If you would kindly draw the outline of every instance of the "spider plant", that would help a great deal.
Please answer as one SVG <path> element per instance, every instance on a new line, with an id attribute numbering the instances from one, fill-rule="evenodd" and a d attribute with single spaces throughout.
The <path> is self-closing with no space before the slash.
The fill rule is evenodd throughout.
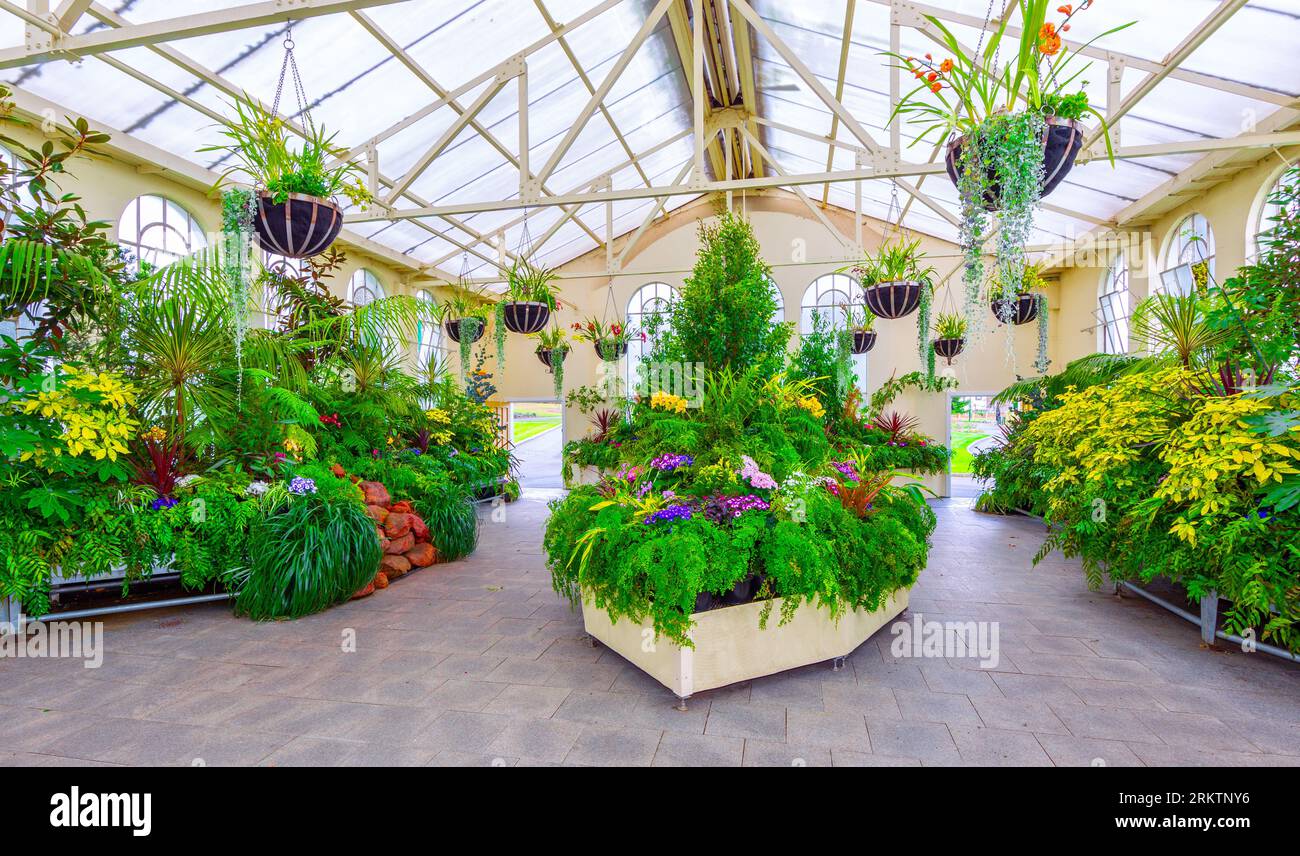
<path id="1" fill-rule="evenodd" d="M 939 313 L 935 319 L 935 339 L 960 339 L 965 336 L 967 329 L 967 321 L 960 313 Z"/>
<path id="2" fill-rule="evenodd" d="M 852 271 L 866 288 L 883 282 L 900 281 L 915 281 L 930 286 L 936 270 L 931 266 L 921 266 L 927 254 L 920 250 L 920 238 L 908 242 L 900 238 L 882 243 L 874 256 L 868 253 L 863 260 L 840 271 Z"/>
<path id="3" fill-rule="evenodd" d="M 361 166 L 347 158 L 347 151 L 333 142 L 338 133 L 328 133 L 324 127 L 308 124 L 297 147 L 291 144 L 289 128 L 285 120 L 274 114 L 246 92 L 243 97 L 236 96 L 229 104 L 234 116 L 223 123 L 221 132 L 230 142 L 199 148 L 200 153 L 223 153 L 222 160 L 231 159 L 235 162 L 223 169 L 213 189 L 220 189 L 233 175 L 242 174 L 253 184 L 270 195 L 275 202 L 282 202 L 291 194 L 303 194 L 328 200 L 340 193 L 360 207 L 373 199 L 362 180 L 365 173 Z"/>
<path id="4" fill-rule="evenodd" d="M 545 304 L 552 311 L 557 309 L 559 288 L 554 284 L 557 277 L 553 270 L 521 258 L 514 262 L 508 270 L 506 280 L 507 289 L 503 298 L 504 302 L 533 302 Z"/>
<path id="5" fill-rule="evenodd" d="M 537 332 L 534 337 L 537 342 L 537 350 L 562 351 L 568 351 L 571 347 L 568 342 L 568 337 L 565 331 L 557 326 Z"/>
<path id="6" fill-rule="evenodd" d="M 847 329 L 852 332 L 872 332 L 876 318 L 875 314 L 865 305 L 849 303 L 841 303 L 840 308 L 844 316 Z"/>

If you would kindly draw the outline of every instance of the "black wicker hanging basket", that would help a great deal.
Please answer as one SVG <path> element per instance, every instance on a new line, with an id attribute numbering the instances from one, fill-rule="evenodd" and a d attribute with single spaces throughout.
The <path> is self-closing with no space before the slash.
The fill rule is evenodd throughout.
<path id="1" fill-rule="evenodd" d="M 594 343 L 595 351 L 601 360 L 607 362 L 616 362 L 628 352 L 628 345 L 625 341 L 617 344 L 604 341 L 598 341 Z"/>
<path id="2" fill-rule="evenodd" d="M 1013 298 L 1001 298 L 991 300 L 990 307 L 995 318 L 1002 323 L 1010 322 L 1017 326 L 1027 324 L 1037 319 L 1040 310 L 1041 296 L 1035 293 L 1022 293 Z"/>
<path id="3" fill-rule="evenodd" d="M 327 199 L 301 194 L 288 194 L 283 202 L 276 202 L 270 194 L 258 193 L 258 209 L 253 224 L 262 248 L 273 254 L 300 259 L 308 258 L 321 254 L 334 242 L 343 227 L 343 214 L 339 206 Z"/>
<path id="4" fill-rule="evenodd" d="M 510 302 L 504 304 L 502 316 L 507 329 L 514 333 L 533 334 L 542 330 L 548 322 L 550 317 L 550 309 L 546 304 L 539 302 Z"/>
<path id="5" fill-rule="evenodd" d="M 864 302 L 874 315 L 889 319 L 898 319 L 909 315 L 918 308 L 923 286 L 921 282 L 910 280 L 881 282 L 864 288 Z"/>
<path id="6" fill-rule="evenodd" d="M 1072 169 L 1084 141 L 1084 133 L 1076 121 L 1047 117 L 1047 135 L 1044 142 L 1044 181 L 1041 196 L 1045 197 L 1055 190 Z M 948 142 L 946 153 L 946 166 L 949 177 L 957 187 L 962 153 L 967 138 L 963 135 Z M 985 208 L 991 212 L 1001 209 L 1000 190 L 992 168 L 988 168 L 988 188 L 985 193 Z"/>
<path id="7" fill-rule="evenodd" d="M 460 319 L 456 320 L 449 320 L 444 323 L 444 327 L 452 340 L 458 343 L 462 341 L 462 337 L 463 325 L 466 319 Z M 471 344 L 477 342 L 484 334 L 487 324 L 480 319 L 473 319 L 478 322 L 473 334 L 468 340 Z"/>
<path id="8" fill-rule="evenodd" d="M 936 354 L 946 359 L 948 365 L 951 365 L 953 359 L 963 352 L 967 340 L 964 338 L 951 338 L 937 339 L 933 342 L 932 346 Z"/>
<path id="9" fill-rule="evenodd" d="M 872 350 L 876 345 L 878 333 L 874 331 L 865 331 L 853 330 L 852 354 L 857 355 L 864 354 Z"/>
<path id="10" fill-rule="evenodd" d="M 556 365 L 562 363 L 568 352 L 568 348 L 556 349 L 536 348 L 535 353 L 541 363 L 546 366 L 548 372 L 553 373 Z"/>

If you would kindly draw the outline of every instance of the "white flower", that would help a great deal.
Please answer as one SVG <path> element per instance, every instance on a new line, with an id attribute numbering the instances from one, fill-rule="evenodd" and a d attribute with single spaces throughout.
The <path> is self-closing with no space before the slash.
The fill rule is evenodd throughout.
<path id="1" fill-rule="evenodd" d="M 259 497 L 265 494 L 269 487 L 269 483 L 262 481 L 253 481 L 247 486 L 245 493 L 250 496 Z"/>

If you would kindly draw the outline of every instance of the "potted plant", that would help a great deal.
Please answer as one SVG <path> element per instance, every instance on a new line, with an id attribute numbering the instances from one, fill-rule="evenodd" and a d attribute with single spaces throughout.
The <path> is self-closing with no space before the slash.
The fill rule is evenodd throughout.
<path id="1" fill-rule="evenodd" d="M 873 329 L 876 316 L 869 308 L 849 303 L 841 305 L 847 329 L 852 337 L 851 352 L 855 355 L 865 354 L 873 349 L 877 340 L 877 333 Z"/>
<path id="2" fill-rule="evenodd" d="M 562 399 L 563 389 L 563 363 L 571 347 L 568 342 L 565 331 L 557 326 L 549 329 L 544 329 L 538 332 L 535 336 L 537 343 L 535 354 L 553 376 L 556 397 Z"/>
<path id="3" fill-rule="evenodd" d="M 982 50 L 968 54 L 956 37 L 937 17 L 925 16 L 952 55 L 942 60 L 887 53 L 920 82 L 898 102 L 890 122 L 905 118 L 924 129 L 911 144 L 947 136 L 947 169 L 959 192 L 962 210 L 961 242 L 966 258 L 967 315 L 972 318 L 983 276 L 983 244 L 988 232 L 988 211 L 1000 212 L 996 263 L 1008 282 L 1019 276 L 1039 199 L 1054 189 L 1069 173 L 1086 137 L 1078 122 L 1086 116 L 1094 117 L 1113 162 L 1113 149 L 1106 118 L 1089 104 L 1081 75 L 1090 65 L 1074 68 L 1073 60 L 1096 40 L 1131 26 L 1133 22 L 1102 32 L 1077 51 L 1065 46 L 1062 34 L 1069 30 L 1073 17 L 1092 5 L 1091 0 L 1055 7 L 1062 20 L 1048 21 L 1051 0 L 1018 0 L 1022 33 L 1016 53 L 1003 65 L 999 50 L 1011 16 L 1003 18 Z"/>
<path id="4" fill-rule="evenodd" d="M 940 313 L 935 320 L 935 338 L 932 344 L 935 353 L 946 359 L 948 365 L 952 365 L 952 360 L 963 351 L 966 343 L 965 337 L 967 326 L 967 320 L 959 313 Z"/>
<path id="5" fill-rule="evenodd" d="M 363 206 L 373 199 L 361 180 L 362 168 L 346 158 L 347 151 L 333 144 L 335 135 L 309 122 L 300 146 L 292 146 L 285 121 L 248 96 L 233 99 L 234 118 L 224 122 L 222 133 L 230 142 L 202 148 L 199 152 L 222 152 L 234 162 L 223 171 L 217 183 L 218 189 L 234 174 L 243 174 L 254 185 L 257 195 L 253 226 L 264 250 L 291 258 L 307 258 L 320 254 L 335 240 L 343 225 L 343 212 L 335 197 L 341 194 L 355 205 Z"/>
<path id="6" fill-rule="evenodd" d="M 607 324 L 591 316 L 586 321 L 573 323 L 572 327 L 576 340 L 593 342 L 596 353 L 605 362 L 615 362 L 627 353 L 629 341 L 636 335 L 644 342 L 646 337 L 644 333 L 634 334 L 617 321 Z"/>
<path id="7" fill-rule="evenodd" d="M 507 274 L 507 288 L 503 300 L 498 306 L 497 313 L 505 328 L 515 333 L 534 334 L 544 329 L 552 312 L 558 307 L 558 289 L 553 283 L 557 276 L 551 269 L 520 259 L 512 265 Z"/>
<path id="8" fill-rule="evenodd" d="M 914 312 L 932 289 L 933 267 L 921 267 L 925 254 L 919 250 L 920 238 L 906 243 L 900 238 L 882 244 L 874 256 L 869 254 L 860 262 L 850 268 L 863 286 L 865 307 L 874 316 L 892 319 L 902 318 Z"/>
<path id="9" fill-rule="evenodd" d="M 989 284 L 989 305 L 994 316 L 1000 323 L 1020 326 L 1031 322 L 1038 318 L 1044 299 L 1045 284 L 1042 278 L 1040 265 L 1026 265 L 1019 279 L 1019 283 L 1015 286 L 1007 285 L 996 271 Z"/>
<path id="10" fill-rule="evenodd" d="M 451 338 L 456 342 L 474 344 L 484 335 L 490 311 L 489 304 L 483 302 L 474 295 L 461 292 L 454 292 L 443 302 L 444 327 Z"/>

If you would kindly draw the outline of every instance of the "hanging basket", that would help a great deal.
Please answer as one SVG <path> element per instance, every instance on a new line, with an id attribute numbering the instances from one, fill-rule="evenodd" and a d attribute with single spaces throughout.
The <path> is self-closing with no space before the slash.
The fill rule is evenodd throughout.
<path id="1" fill-rule="evenodd" d="M 444 327 L 452 340 L 458 343 L 462 341 L 462 326 L 464 319 L 457 320 L 449 320 L 444 323 Z M 469 340 L 471 344 L 477 342 L 485 334 L 486 324 L 480 321 L 474 334 Z"/>
<path id="2" fill-rule="evenodd" d="M 1002 323 L 1010 322 L 1018 326 L 1030 323 L 1038 318 L 1041 296 L 1035 293 L 1020 293 L 1014 299 L 1006 298 L 994 299 L 990 301 L 990 307 L 996 319 Z"/>
<path id="3" fill-rule="evenodd" d="M 1048 116 L 1044 150 L 1044 181 L 1041 197 L 1046 197 L 1061 183 L 1074 166 L 1075 160 L 1083 145 L 1084 135 L 1075 120 L 1065 120 Z M 952 140 L 947 144 L 946 166 L 949 177 L 957 187 L 962 153 L 967 137 L 963 135 Z M 985 208 L 990 212 L 1000 210 L 1000 190 L 993 171 L 990 167 L 988 173 L 989 186 L 985 193 Z"/>
<path id="4" fill-rule="evenodd" d="M 541 363 L 547 367 L 548 372 L 553 373 L 556 365 L 563 362 L 569 349 L 554 349 L 536 348 L 535 353 Z"/>
<path id="5" fill-rule="evenodd" d="M 343 226 L 342 210 L 330 200 L 302 194 L 289 194 L 283 202 L 276 203 L 270 194 L 258 193 L 258 212 L 253 225 L 263 248 L 271 253 L 291 258 L 304 259 L 321 254 L 334 242 Z"/>
<path id="6" fill-rule="evenodd" d="M 948 365 L 951 365 L 953 359 L 963 352 L 967 340 L 964 338 L 942 339 L 936 339 L 932 344 L 933 349 L 937 355 L 946 359 Z"/>
<path id="7" fill-rule="evenodd" d="M 609 362 L 616 362 L 628 352 L 628 344 L 623 342 L 616 345 L 609 342 L 599 341 L 594 343 L 594 347 L 597 354 L 602 361 Z"/>
<path id="8" fill-rule="evenodd" d="M 903 318 L 916 310 L 920 303 L 922 283 L 918 281 L 904 280 L 882 282 L 864 288 L 864 301 L 869 309 L 877 316 L 889 319 Z"/>
<path id="9" fill-rule="evenodd" d="M 859 331 L 855 330 L 853 333 L 853 339 L 851 351 L 855 355 L 859 355 L 864 354 L 872 350 L 876 345 L 878 333 L 874 331 Z"/>
<path id="10" fill-rule="evenodd" d="M 550 317 L 550 309 L 546 304 L 538 302 L 510 302 L 504 304 L 502 316 L 507 329 L 514 333 L 531 334 L 541 331 L 546 325 Z"/>

